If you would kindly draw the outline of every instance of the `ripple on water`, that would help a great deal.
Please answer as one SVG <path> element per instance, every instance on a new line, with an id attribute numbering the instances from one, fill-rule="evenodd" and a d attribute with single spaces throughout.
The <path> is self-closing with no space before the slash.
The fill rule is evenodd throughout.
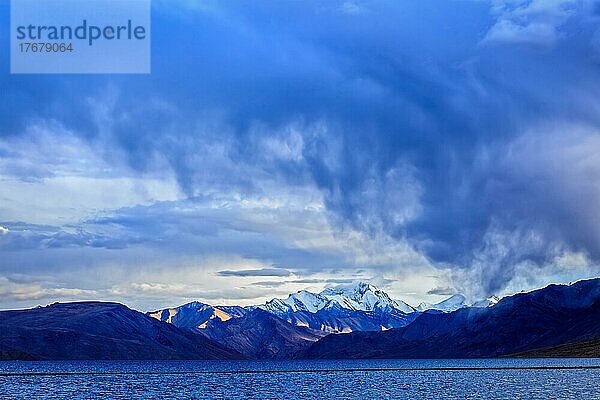
<path id="1" fill-rule="evenodd" d="M 443 398 L 448 399 L 600 399 L 600 370 L 588 367 L 600 367 L 600 359 L 503 360 L 355 360 L 235 362 L 213 361 L 161 361 L 3 362 L 0 366 L 0 399 L 133 399 L 256 399 L 333 398 L 360 399 L 364 398 L 415 399 Z M 555 369 L 564 367 L 573 369 Z"/>

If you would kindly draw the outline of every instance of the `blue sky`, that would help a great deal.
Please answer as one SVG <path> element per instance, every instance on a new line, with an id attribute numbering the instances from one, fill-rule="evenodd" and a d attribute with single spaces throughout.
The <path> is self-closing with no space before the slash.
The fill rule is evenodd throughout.
<path id="1" fill-rule="evenodd" d="M 330 284 L 367 280 L 410 303 L 439 300 L 458 291 L 473 299 L 599 275 L 600 269 L 600 2 L 554 0 L 302 1 L 229 1 L 153 0 L 152 75 L 10 75 L 7 57 L 0 61 L 0 308 L 24 307 L 56 301 L 87 299 L 117 300 L 143 310 L 198 299 L 212 303 L 251 304 L 304 288 L 318 290 Z M 0 4 L 1 25 L 8 26 L 8 1 Z M 7 32 L 1 32 L 0 45 L 8 52 Z"/>

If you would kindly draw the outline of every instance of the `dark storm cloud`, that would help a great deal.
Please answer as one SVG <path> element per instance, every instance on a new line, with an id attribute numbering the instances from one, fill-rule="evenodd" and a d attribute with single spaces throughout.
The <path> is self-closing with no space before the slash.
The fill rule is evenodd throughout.
<path id="1" fill-rule="evenodd" d="M 86 137 L 109 135 L 107 158 L 123 153 L 132 167 L 144 172 L 155 168 L 157 159 L 164 160 L 175 170 L 180 185 L 190 197 L 213 190 L 231 190 L 248 194 L 267 190 L 259 183 L 270 180 L 298 186 L 313 181 L 323 192 L 334 222 L 376 235 L 382 232 L 421 250 L 434 264 L 459 268 L 487 265 L 489 273 L 477 284 L 492 294 L 512 279 L 514 266 L 525 261 L 542 265 L 565 251 L 581 251 L 600 261 L 600 222 L 594 217 L 599 199 L 598 150 L 600 75 L 598 64 L 599 22 L 586 2 L 478 1 L 433 1 L 423 2 L 366 1 L 358 3 L 265 1 L 249 5 L 242 2 L 156 2 L 153 26 L 153 37 L 153 75 L 134 77 L 12 77 L 3 72 L 0 78 L 4 93 L 0 99 L 1 135 L 16 135 L 33 118 L 50 118 Z M 285 139 L 286 126 L 296 124 L 303 140 L 298 156 L 267 157 L 261 138 Z M 157 227 L 132 215 L 110 222 L 130 226 L 140 221 L 151 231 Z M 210 233 L 211 225 L 200 223 Z M 59 244 L 61 235 L 52 234 Z"/>

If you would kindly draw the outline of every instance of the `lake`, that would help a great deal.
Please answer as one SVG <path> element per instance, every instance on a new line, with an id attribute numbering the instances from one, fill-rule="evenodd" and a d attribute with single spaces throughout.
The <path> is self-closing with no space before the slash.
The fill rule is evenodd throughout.
<path id="1" fill-rule="evenodd" d="M 396 399 L 600 399 L 600 359 L 493 359 L 489 360 L 345 360 L 257 361 L 97 361 L 19 362 L 0 362 L 0 399 L 135 399 L 313 399 L 324 398 L 369 399 L 381 398 Z"/>

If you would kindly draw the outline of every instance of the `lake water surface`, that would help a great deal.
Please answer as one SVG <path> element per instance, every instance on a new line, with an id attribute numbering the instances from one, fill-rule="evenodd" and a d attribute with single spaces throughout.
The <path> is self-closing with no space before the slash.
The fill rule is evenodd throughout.
<path id="1" fill-rule="evenodd" d="M 0 362 L 0 399 L 260 399 L 312 399 L 329 398 L 352 399 L 600 399 L 600 359 L 495 359 L 491 360 L 364 360 L 288 361 L 88 361 L 32 362 Z"/>

